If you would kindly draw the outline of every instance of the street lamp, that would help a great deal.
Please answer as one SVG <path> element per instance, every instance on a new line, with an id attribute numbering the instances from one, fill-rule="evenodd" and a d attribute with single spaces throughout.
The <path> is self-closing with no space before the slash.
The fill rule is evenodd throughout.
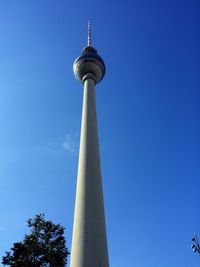
<path id="1" fill-rule="evenodd" d="M 193 242 L 191 246 L 191 247 L 193 251 L 193 252 L 197 252 L 200 257 L 200 245 L 197 237 L 195 233 L 192 239 L 192 243 Z"/>

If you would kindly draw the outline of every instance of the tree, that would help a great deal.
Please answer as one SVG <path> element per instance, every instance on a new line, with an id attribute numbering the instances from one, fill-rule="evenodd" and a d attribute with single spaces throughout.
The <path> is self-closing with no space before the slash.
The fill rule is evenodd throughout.
<path id="1" fill-rule="evenodd" d="M 45 220 L 44 214 L 40 214 L 35 216 L 35 218 L 27 220 L 27 224 L 30 229 L 31 233 L 29 235 L 25 235 L 23 242 L 14 243 L 12 248 L 10 252 L 6 252 L 6 255 L 2 259 L 2 264 L 11 266 L 16 267 L 62 267 L 66 266 L 67 262 L 67 258 L 70 253 L 69 252 L 66 246 L 66 242 L 64 236 L 64 228 L 59 224 L 55 224 L 50 221 Z"/>

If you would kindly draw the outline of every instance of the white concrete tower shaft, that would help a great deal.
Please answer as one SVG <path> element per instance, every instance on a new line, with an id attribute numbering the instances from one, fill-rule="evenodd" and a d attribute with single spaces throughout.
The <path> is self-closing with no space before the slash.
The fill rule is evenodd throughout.
<path id="1" fill-rule="evenodd" d="M 77 79 L 82 80 L 84 87 L 81 132 L 79 158 L 76 197 L 73 231 L 72 246 L 70 266 L 73 267 L 109 267 L 109 266 L 106 231 L 104 210 L 104 206 L 102 184 L 99 149 L 95 93 L 95 84 L 99 82 L 103 77 L 105 73 L 105 66 L 103 60 L 97 53 L 96 49 L 88 45 L 83 51 L 82 55 L 74 62 L 74 73 Z"/>
<path id="2" fill-rule="evenodd" d="M 71 267 L 109 267 L 105 222 L 103 198 L 100 161 L 99 154 L 98 134 L 97 125 L 94 80 L 90 78 L 85 80 L 84 85 L 84 92 L 82 116 L 81 136 L 79 158 L 78 173 L 75 212 L 74 219 L 72 248 L 71 261 Z"/>

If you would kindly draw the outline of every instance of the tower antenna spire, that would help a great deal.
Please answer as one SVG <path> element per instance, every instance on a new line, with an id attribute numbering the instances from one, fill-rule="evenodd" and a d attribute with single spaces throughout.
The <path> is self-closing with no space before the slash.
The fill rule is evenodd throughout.
<path id="1" fill-rule="evenodd" d="M 92 44 L 91 31 L 91 21 L 92 20 L 88 19 L 88 46 L 91 46 Z"/>

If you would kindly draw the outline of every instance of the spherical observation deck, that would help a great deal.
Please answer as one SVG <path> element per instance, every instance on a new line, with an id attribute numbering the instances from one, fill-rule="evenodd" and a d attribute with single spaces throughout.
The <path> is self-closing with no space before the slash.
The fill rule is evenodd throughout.
<path id="1" fill-rule="evenodd" d="M 84 82 L 84 76 L 88 74 L 93 74 L 90 76 L 94 77 L 95 83 L 96 83 L 100 82 L 103 78 L 105 74 L 105 65 L 103 59 L 97 54 L 97 50 L 94 48 L 90 46 L 88 46 L 84 48 L 82 52 L 82 55 L 76 59 L 73 65 L 73 69 L 76 79 L 81 81 Z"/>

